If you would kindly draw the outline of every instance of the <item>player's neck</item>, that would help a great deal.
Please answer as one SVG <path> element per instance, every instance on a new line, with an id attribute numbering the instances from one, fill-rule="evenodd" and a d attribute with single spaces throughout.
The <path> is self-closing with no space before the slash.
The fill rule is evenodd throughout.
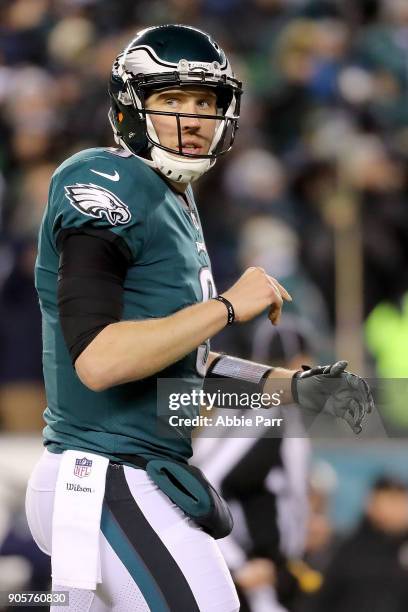
<path id="1" fill-rule="evenodd" d="M 182 183 L 169 180 L 168 182 L 170 183 L 172 188 L 179 193 L 185 193 L 186 190 L 188 186 L 188 183 Z"/>
<path id="2" fill-rule="evenodd" d="M 162 179 L 167 183 L 172 190 L 173 191 L 177 193 L 184 194 L 189 184 L 190 183 L 183 183 L 172 181 L 170 180 L 157 170 L 155 168 L 155 171 L 160 177 Z"/>

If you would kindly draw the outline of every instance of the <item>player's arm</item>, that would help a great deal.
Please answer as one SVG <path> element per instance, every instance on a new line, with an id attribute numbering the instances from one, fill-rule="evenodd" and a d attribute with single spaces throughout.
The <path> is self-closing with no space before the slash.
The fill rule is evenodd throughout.
<path id="1" fill-rule="evenodd" d="M 222 329 L 227 323 L 227 310 L 224 304 L 214 300 L 193 305 L 164 318 L 135 321 L 121 321 L 123 288 L 128 262 L 118 243 L 107 238 L 107 234 L 92 235 L 77 232 L 66 236 L 62 242 L 59 275 L 58 295 L 59 315 L 64 336 L 78 375 L 82 382 L 92 390 L 99 391 L 116 385 L 141 379 L 160 371 L 179 360 Z M 224 296 L 234 305 L 236 320 L 244 322 L 251 319 L 268 307 L 271 320 L 274 324 L 279 320 L 283 299 L 291 299 L 284 288 L 259 268 L 249 268 Z"/>
<path id="2" fill-rule="evenodd" d="M 272 399 L 278 391 L 281 405 L 297 403 L 302 408 L 310 414 L 315 415 L 324 412 L 336 417 L 344 419 L 355 433 L 361 433 L 364 417 L 373 410 L 374 403 L 369 386 L 364 379 L 346 370 L 347 362 L 341 361 L 325 366 L 304 367 L 301 371 L 276 368 L 229 356 L 211 352 L 208 360 L 205 387 L 210 388 L 211 383 L 221 387 L 225 379 L 229 384 L 233 383 L 237 391 L 244 392 L 249 395 L 261 393 L 267 395 Z"/>

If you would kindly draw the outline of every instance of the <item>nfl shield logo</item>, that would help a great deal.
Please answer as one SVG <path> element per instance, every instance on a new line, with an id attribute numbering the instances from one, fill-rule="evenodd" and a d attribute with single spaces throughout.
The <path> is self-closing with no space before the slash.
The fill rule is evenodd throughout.
<path id="1" fill-rule="evenodd" d="M 81 478 L 89 475 L 91 471 L 92 464 L 92 460 L 89 460 L 85 457 L 76 460 L 75 462 L 74 475 Z"/>

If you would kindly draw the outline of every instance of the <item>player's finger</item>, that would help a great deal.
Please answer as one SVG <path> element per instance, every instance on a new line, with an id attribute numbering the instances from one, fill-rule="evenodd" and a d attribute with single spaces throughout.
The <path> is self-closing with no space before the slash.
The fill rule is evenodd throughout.
<path id="1" fill-rule="evenodd" d="M 271 287 L 273 288 L 276 295 L 274 301 L 281 302 L 283 302 L 283 298 L 281 294 L 280 290 L 276 282 L 272 277 L 268 276 L 267 277 L 268 281 Z"/>
<path id="2" fill-rule="evenodd" d="M 373 410 L 375 406 L 375 404 L 373 396 L 369 385 L 365 379 L 363 379 L 363 383 L 366 390 L 367 396 L 367 413 L 371 413 Z"/>
<path id="3" fill-rule="evenodd" d="M 365 379 L 349 372 L 346 372 L 347 380 L 351 387 L 356 388 L 354 389 L 360 388 L 366 404 L 367 404 L 367 413 L 371 413 L 375 406 L 375 404 L 370 387 Z"/>
<path id="4" fill-rule="evenodd" d="M 273 287 L 277 295 L 274 299 L 272 303 L 269 311 L 268 316 L 271 321 L 273 325 L 277 325 L 280 321 L 283 302 L 279 289 L 276 286 L 272 279 L 268 275 L 268 280 Z"/>
<path id="5" fill-rule="evenodd" d="M 341 375 L 339 374 L 343 373 L 349 362 L 345 361 L 338 361 L 331 366 L 330 370 L 331 371 L 327 373 L 332 377 L 335 377 Z"/>
<path id="6" fill-rule="evenodd" d="M 292 297 L 291 296 L 288 292 L 274 277 L 268 276 L 269 279 L 273 284 L 278 292 L 280 293 L 281 297 L 287 301 L 291 302 L 292 301 Z"/>
<path id="7" fill-rule="evenodd" d="M 361 391 L 363 398 L 364 403 L 367 414 L 370 414 L 373 410 L 375 405 L 374 402 L 373 396 L 372 396 L 370 388 L 368 384 L 364 379 L 360 379 L 361 381 Z"/>
<path id="8" fill-rule="evenodd" d="M 360 422 L 358 419 L 359 409 L 356 400 L 352 399 L 348 405 L 348 409 L 344 412 L 343 418 L 348 424 L 354 433 L 361 433 L 362 429 Z"/>
<path id="9" fill-rule="evenodd" d="M 367 405 L 365 401 L 363 399 L 362 401 L 353 398 L 351 401 L 353 403 L 354 410 L 355 424 L 360 426 L 367 412 Z"/>
<path id="10" fill-rule="evenodd" d="M 352 430 L 354 433 L 355 426 L 355 422 L 353 413 L 352 409 L 348 408 L 343 414 L 342 417 L 348 424 L 349 426 Z"/>
<path id="11" fill-rule="evenodd" d="M 277 325 L 280 321 L 281 315 L 281 307 L 275 304 L 274 304 L 270 307 L 269 311 L 268 316 L 273 325 Z"/>
<path id="12" fill-rule="evenodd" d="M 367 401 L 353 400 L 356 402 L 355 409 L 355 420 L 354 427 L 355 433 L 360 433 L 362 430 L 362 424 L 368 412 L 367 407 Z"/>
<path id="13" fill-rule="evenodd" d="M 292 297 L 286 289 L 275 279 L 275 283 L 276 282 L 281 294 L 282 298 L 290 302 L 292 301 Z"/>
<path id="14" fill-rule="evenodd" d="M 364 379 L 356 375 L 350 373 L 346 373 L 347 380 L 350 386 L 360 392 L 361 400 L 364 404 L 366 413 L 371 413 L 374 407 L 374 402 L 369 385 Z"/>
<path id="15" fill-rule="evenodd" d="M 277 303 L 273 303 L 270 308 L 271 320 L 274 325 L 276 325 L 280 323 L 282 312 L 282 303 L 278 304 Z"/>
<path id="16" fill-rule="evenodd" d="M 349 372 L 345 372 L 345 375 L 347 382 L 352 389 L 358 389 L 360 386 L 360 382 L 362 379 L 356 375 Z"/>

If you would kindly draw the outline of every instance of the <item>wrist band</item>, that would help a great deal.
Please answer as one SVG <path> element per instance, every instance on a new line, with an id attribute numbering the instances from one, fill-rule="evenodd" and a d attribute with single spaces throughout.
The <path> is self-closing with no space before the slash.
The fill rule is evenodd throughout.
<path id="1" fill-rule="evenodd" d="M 233 307 L 231 303 L 225 298 L 221 295 L 216 296 L 218 297 L 212 298 L 221 302 L 226 306 L 228 314 L 227 325 L 231 325 L 234 322 L 235 318 L 235 312 Z"/>
<path id="2" fill-rule="evenodd" d="M 301 376 L 305 372 L 312 369 L 311 366 L 306 365 L 302 365 L 301 367 L 302 369 L 297 371 L 292 377 L 291 384 L 291 390 L 292 396 L 295 402 L 299 404 L 298 392 L 297 388 L 298 380 Z"/>
<path id="3" fill-rule="evenodd" d="M 240 393 L 245 393 L 249 395 L 256 393 L 262 393 L 268 374 L 274 369 L 273 367 L 226 355 L 220 355 L 212 362 L 207 371 L 204 383 L 204 390 L 214 390 L 214 386 L 209 385 L 209 380 L 214 379 L 218 380 L 218 384 L 223 385 L 222 379 L 226 379 L 231 384 L 225 388 L 224 384 L 224 390 Z"/>

